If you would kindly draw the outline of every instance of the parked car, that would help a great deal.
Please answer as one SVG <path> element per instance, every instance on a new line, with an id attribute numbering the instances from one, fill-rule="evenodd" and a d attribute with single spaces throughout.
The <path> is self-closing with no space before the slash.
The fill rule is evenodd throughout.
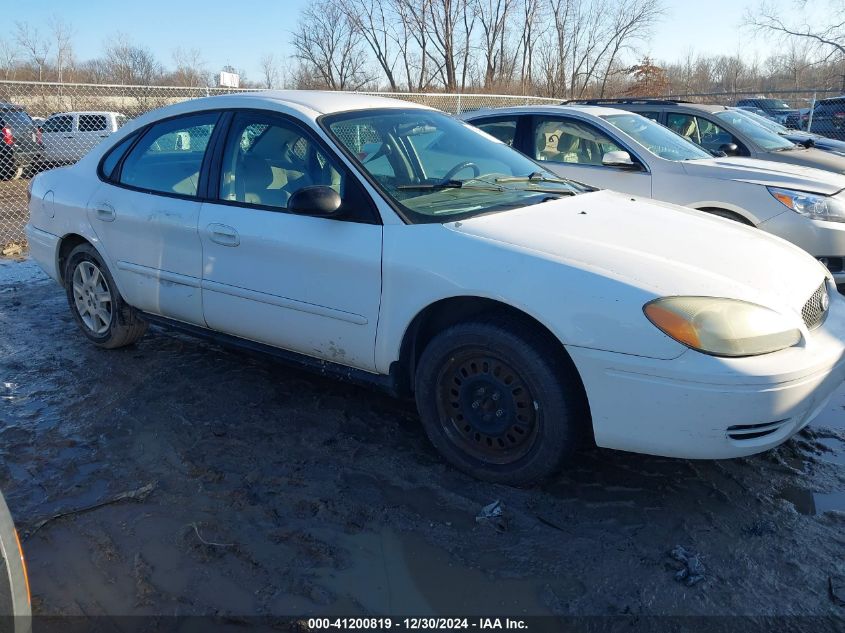
<path id="1" fill-rule="evenodd" d="M 732 107 L 660 100 L 623 100 L 584 101 L 580 103 L 592 105 L 601 104 L 638 113 L 666 126 L 715 155 L 734 155 L 807 166 L 845 174 L 845 158 L 804 145 L 800 145 L 760 124 L 760 117 L 741 109 Z M 772 120 L 772 125 L 780 125 Z"/>
<path id="2" fill-rule="evenodd" d="M 810 131 L 828 137 L 839 139 L 845 139 L 845 96 L 836 97 L 820 100 L 815 103 L 812 114 L 812 118 L 809 124 Z"/>
<path id="3" fill-rule="evenodd" d="M 770 119 L 749 113 L 755 121 L 779 135 L 794 143 L 828 152 L 831 152 L 841 156 L 845 156 L 845 141 L 825 137 L 815 133 L 802 130 L 790 129 Z"/>
<path id="4" fill-rule="evenodd" d="M 428 437 L 451 463 L 471 474 L 492 481 L 522 484 L 556 472 L 586 432 L 601 446 L 670 456 L 717 458 L 747 455 L 779 444 L 810 422 L 845 377 L 845 300 L 833 291 L 833 277 L 811 257 L 787 242 L 705 214 L 593 188 L 561 178 L 493 138 L 441 112 L 405 102 L 360 95 L 298 91 L 224 95 L 167 106 L 129 123 L 73 166 L 44 172 L 32 180 L 27 233 L 33 258 L 66 289 L 70 309 L 82 333 L 98 346 L 115 349 L 136 342 L 152 322 L 274 355 L 320 372 L 414 396 Z M 169 142 L 183 134 L 191 138 L 186 148 Z"/>
<path id="5" fill-rule="evenodd" d="M 794 165 L 734 156 L 717 158 L 680 135 L 646 117 L 618 109 L 587 105 L 583 106 L 529 106 L 472 112 L 464 115 L 465 119 L 503 140 L 562 177 L 570 178 L 595 186 L 687 206 L 741 222 L 787 239 L 800 246 L 826 263 L 839 285 L 845 282 L 845 175 Z"/>
<path id="6" fill-rule="evenodd" d="M 748 98 L 737 100 L 736 107 L 752 107 L 760 109 L 773 119 L 782 124 L 786 122 L 788 116 L 795 114 L 797 110 L 781 99 L 777 99 L 757 97 L 758 98 Z"/>
<path id="7" fill-rule="evenodd" d="M 787 115 L 783 123 L 784 126 L 790 129 L 799 130 L 805 130 L 808 124 L 811 108 L 800 108 L 792 113 Z"/>
<path id="8" fill-rule="evenodd" d="M 37 162 L 41 152 L 41 142 L 40 133 L 27 112 L 23 107 L 8 102 L 0 102 L 0 180 L 7 180 L 19 178 L 27 167 Z"/>
<path id="9" fill-rule="evenodd" d="M 43 149 L 43 160 L 48 163 L 70 163 L 78 160 L 100 142 L 121 127 L 127 120 L 125 115 L 115 112 L 64 112 L 53 114 L 45 120 L 41 126 Z"/>

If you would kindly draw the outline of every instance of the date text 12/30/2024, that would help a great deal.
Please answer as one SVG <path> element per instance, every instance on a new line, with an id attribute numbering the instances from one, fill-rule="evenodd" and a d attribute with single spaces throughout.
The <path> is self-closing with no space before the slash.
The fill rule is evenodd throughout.
<path id="1" fill-rule="evenodd" d="M 378 617 L 364 617 L 360 618 L 311 618 L 307 620 L 308 630 L 355 630 L 362 631 L 385 630 L 527 630 L 527 625 L 525 621 L 520 619 L 492 617 L 468 618 L 400 618 Z"/>

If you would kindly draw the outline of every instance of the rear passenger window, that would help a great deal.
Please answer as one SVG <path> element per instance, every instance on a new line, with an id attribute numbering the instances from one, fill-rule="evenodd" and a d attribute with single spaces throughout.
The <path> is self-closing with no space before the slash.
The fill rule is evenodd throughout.
<path id="1" fill-rule="evenodd" d="M 489 120 L 473 123 L 480 129 L 508 145 L 512 147 L 515 139 L 517 124 L 516 119 L 502 120 L 504 119 L 498 119 L 493 121 Z"/>
<path id="2" fill-rule="evenodd" d="M 108 153 L 102 163 L 102 174 L 106 179 L 111 179 L 116 166 L 124 154 L 135 139 L 136 135 L 131 133 L 127 138 L 122 141 L 111 150 Z"/>
<path id="3" fill-rule="evenodd" d="M 130 152 L 123 164 L 120 176 L 120 183 L 149 191 L 193 196 L 197 194 L 199 175 L 206 149 L 215 125 L 219 117 L 218 113 L 203 113 L 169 120 L 153 125 Z"/>
<path id="4" fill-rule="evenodd" d="M 82 114 L 79 115 L 78 128 L 80 132 L 91 132 L 106 131 L 108 127 L 107 120 L 105 115 L 86 115 Z"/>

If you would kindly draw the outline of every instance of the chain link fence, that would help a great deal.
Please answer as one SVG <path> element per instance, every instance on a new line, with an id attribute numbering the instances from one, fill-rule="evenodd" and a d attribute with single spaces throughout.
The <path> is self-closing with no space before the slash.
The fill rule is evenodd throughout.
<path id="1" fill-rule="evenodd" d="M 23 229 L 28 217 L 26 191 L 30 178 L 41 170 L 74 162 L 129 120 L 156 108 L 196 98 L 247 91 L 242 89 L 224 88 L 152 86 L 0 81 L 0 256 L 13 256 L 24 252 L 26 247 Z M 478 109 L 522 105 L 557 104 L 560 100 L 539 97 L 485 94 L 397 93 L 365 92 L 361 93 L 400 99 L 432 107 L 454 114 Z M 798 117 L 796 122 L 783 121 L 793 127 L 803 127 L 830 136 L 845 138 L 845 97 L 839 106 L 829 108 L 825 118 Z M 840 94 L 832 90 L 797 90 L 779 92 L 768 95 L 787 102 L 792 108 L 809 110 L 816 100 Z M 665 98 L 734 105 L 744 99 L 754 99 L 758 95 L 741 91 L 726 93 L 693 93 L 673 95 Z"/>
<path id="2" fill-rule="evenodd" d="M 224 88 L 114 85 L 0 81 L 0 234 L 0 256 L 13 256 L 23 253 L 26 249 L 24 229 L 28 216 L 26 192 L 30 178 L 40 170 L 73 163 L 129 120 L 154 109 L 195 98 L 255 90 Z M 482 108 L 539 103 L 558 103 L 555 99 L 501 95 L 404 93 L 383 93 L 371 92 L 366 94 L 397 98 L 455 113 Z"/>

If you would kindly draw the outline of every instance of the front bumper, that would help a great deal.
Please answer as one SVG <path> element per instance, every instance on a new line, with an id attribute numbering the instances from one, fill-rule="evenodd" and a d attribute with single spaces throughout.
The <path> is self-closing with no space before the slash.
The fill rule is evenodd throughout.
<path id="1" fill-rule="evenodd" d="M 581 375 L 589 401 L 596 443 L 603 447 L 671 457 L 714 459 L 737 457 L 757 453 L 779 445 L 809 423 L 824 407 L 833 393 L 845 381 L 845 298 L 832 293 L 830 313 L 823 325 L 809 334 L 802 345 L 766 355 L 744 358 L 717 358 L 689 350 L 674 360 L 660 360 L 569 346 L 570 354 Z"/>
<path id="2" fill-rule="evenodd" d="M 792 211 L 787 211 L 759 224 L 758 228 L 767 231 L 795 244 L 816 257 L 827 260 L 830 264 L 829 268 L 837 285 L 845 284 L 845 223 L 812 220 Z"/>

